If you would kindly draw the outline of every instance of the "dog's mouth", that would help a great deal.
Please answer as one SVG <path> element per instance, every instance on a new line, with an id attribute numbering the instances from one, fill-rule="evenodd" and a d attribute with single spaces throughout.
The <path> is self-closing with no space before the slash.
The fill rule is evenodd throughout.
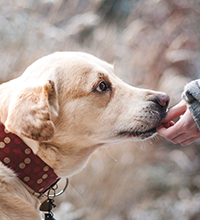
<path id="1" fill-rule="evenodd" d="M 128 129 L 119 131 L 117 136 L 124 138 L 133 138 L 135 137 L 140 139 L 144 139 L 148 138 L 152 136 L 157 132 L 156 129 L 156 128 L 161 122 L 165 116 L 166 114 L 166 112 L 162 112 L 162 114 L 156 115 L 158 117 L 154 117 L 154 120 L 152 120 L 151 124 L 149 120 L 148 123 L 142 122 L 135 127 L 132 127 Z"/>
<path id="2" fill-rule="evenodd" d="M 138 130 L 122 131 L 118 133 L 118 136 L 124 137 L 128 138 L 137 137 L 141 139 L 145 139 L 150 137 L 154 134 L 156 133 L 156 127 L 155 127 L 153 128 L 152 128 L 148 130 L 142 131 Z"/>
<path id="3" fill-rule="evenodd" d="M 156 127 L 160 124 L 165 117 L 167 113 L 167 108 L 166 110 L 167 105 L 163 108 L 157 105 L 155 106 L 147 106 L 141 109 L 143 110 L 139 112 L 138 116 L 134 116 L 134 118 L 136 121 L 136 125 L 132 124 L 134 126 L 128 126 L 127 128 L 119 130 L 119 131 L 117 134 L 118 137 L 125 138 L 136 138 L 142 140 L 146 139 L 154 135 L 157 131 L 156 132 Z"/>

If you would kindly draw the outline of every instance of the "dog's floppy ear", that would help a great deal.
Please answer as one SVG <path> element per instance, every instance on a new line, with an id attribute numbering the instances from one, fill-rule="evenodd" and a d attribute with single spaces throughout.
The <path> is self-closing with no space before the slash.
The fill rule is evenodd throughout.
<path id="1" fill-rule="evenodd" d="M 54 82 L 49 80 L 47 83 L 42 86 L 34 87 L 35 88 L 28 87 L 24 89 L 16 96 L 12 100 L 9 107 L 8 115 L 7 119 L 5 123 L 5 127 L 10 131 L 23 136 L 39 141 L 47 141 L 52 139 L 55 130 L 53 121 L 57 117 L 58 113 L 58 102 Z"/>

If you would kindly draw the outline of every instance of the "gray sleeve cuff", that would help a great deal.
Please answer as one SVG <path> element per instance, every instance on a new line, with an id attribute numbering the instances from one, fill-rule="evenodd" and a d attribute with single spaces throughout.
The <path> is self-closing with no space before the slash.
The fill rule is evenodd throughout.
<path id="1" fill-rule="evenodd" d="M 198 128 L 200 131 L 200 80 L 196 80 L 191 82 L 185 86 L 184 91 L 182 95 L 183 98 L 186 102 L 189 108 L 189 109 L 193 116 L 194 120 L 195 121 Z"/>

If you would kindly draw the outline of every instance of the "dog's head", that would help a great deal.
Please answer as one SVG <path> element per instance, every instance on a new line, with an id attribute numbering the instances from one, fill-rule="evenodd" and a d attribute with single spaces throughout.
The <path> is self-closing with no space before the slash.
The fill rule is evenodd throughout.
<path id="1" fill-rule="evenodd" d="M 132 87 L 121 81 L 114 73 L 113 66 L 93 56 L 84 53 L 68 52 L 59 52 L 40 59 L 27 68 L 22 76 L 1 86 L 1 91 L 6 91 L 9 95 L 2 95 L 4 105 L 1 110 L 1 120 L 7 129 L 21 137 L 46 163 L 50 165 L 59 176 L 70 176 L 81 170 L 84 166 L 93 152 L 98 148 L 126 140 L 139 140 L 148 138 L 155 134 L 156 128 L 165 116 L 169 98 L 166 94 Z"/>
<path id="2" fill-rule="evenodd" d="M 114 73 L 113 66 L 91 55 L 82 53 L 68 52 L 59 52 L 40 59 L 30 66 L 20 78 L 16 91 L 12 95 L 8 113 L 5 123 L 6 127 L 11 131 L 20 135 L 39 141 L 52 141 L 61 145 L 67 142 L 74 146 L 79 145 L 104 145 L 122 141 L 126 139 L 144 139 L 152 136 L 156 131 L 156 127 L 165 116 L 169 98 L 166 94 L 132 87 L 121 81 Z"/>

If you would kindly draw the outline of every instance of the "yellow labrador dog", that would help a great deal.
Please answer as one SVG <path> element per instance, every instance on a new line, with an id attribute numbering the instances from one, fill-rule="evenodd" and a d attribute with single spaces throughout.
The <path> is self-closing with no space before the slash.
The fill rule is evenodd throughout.
<path id="1" fill-rule="evenodd" d="M 40 160 L 46 164 L 44 171 L 51 169 L 59 178 L 71 176 L 83 169 L 91 155 L 96 149 L 127 140 L 139 140 L 148 138 L 155 134 L 157 126 L 165 116 L 169 98 L 166 94 L 132 87 L 121 81 L 114 73 L 113 66 L 89 54 L 78 52 L 57 52 L 40 59 L 27 68 L 25 72 L 19 77 L 0 86 L 0 116 L 1 122 L 5 127 L 5 133 L 1 134 L 2 138 L 0 141 L 0 154 L 2 157 L 0 163 L 0 220 L 38 220 L 42 218 L 38 208 L 40 202 L 37 196 L 29 190 L 34 181 L 30 182 L 30 177 L 35 175 L 42 168 L 34 167 L 33 172 L 27 167 L 32 159 L 37 163 Z M 6 153 L 12 152 L 12 147 L 17 156 L 23 150 L 19 147 L 13 146 L 9 148 L 10 138 L 5 135 L 10 133 L 18 136 L 26 145 L 24 152 L 29 155 L 30 149 L 37 158 L 36 159 L 24 158 L 20 156 L 13 157 L 20 160 L 19 165 L 15 165 L 15 159 L 9 158 Z M 38 185 L 45 180 L 47 176 L 53 174 L 42 174 L 43 176 L 37 182 Z M 16 167 L 20 168 L 20 172 L 16 173 L 15 169 L 9 167 Z M 16 138 L 15 141 L 18 145 L 21 141 Z M 22 180 L 17 176 L 24 175 Z M 37 193 L 44 190 L 42 187 Z M 26 187 L 26 182 L 31 184 Z M 26 176 L 26 173 L 30 173 L 30 176 Z"/>

